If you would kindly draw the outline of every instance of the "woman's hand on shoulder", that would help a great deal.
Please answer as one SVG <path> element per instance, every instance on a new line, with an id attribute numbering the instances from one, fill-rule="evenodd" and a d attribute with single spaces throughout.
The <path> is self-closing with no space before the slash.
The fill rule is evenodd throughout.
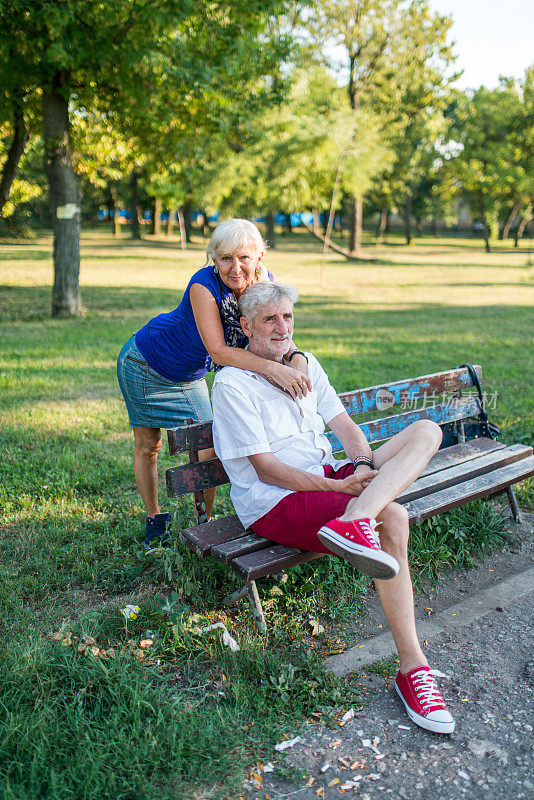
<path id="1" fill-rule="evenodd" d="M 300 353 L 296 353 L 292 357 L 290 361 L 284 360 L 284 363 L 289 366 L 293 369 L 303 373 L 308 377 L 308 361 L 306 357 Z"/>
<path id="2" fill-rule="evenodd" d="M 307 373 L 292 366 L 287 366 L 278 362 L 266 360 L 266 369 L 264 373 L 268 380 L 289 394 L 294 398 L 303 398 L 312 389 L 312 385 Z"/>

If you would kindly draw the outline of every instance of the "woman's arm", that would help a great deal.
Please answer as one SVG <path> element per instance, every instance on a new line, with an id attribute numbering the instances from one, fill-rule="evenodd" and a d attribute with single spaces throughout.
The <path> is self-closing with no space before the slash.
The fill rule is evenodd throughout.
<path id="1" fill-rule="evenodd" d="M 294 397 L 303 397 L 311 387 L 311 382 L 305 373 L 292 367 L 286 366 L 280 363 L 261 358 L 246 350 L 226 345 L 218 306 L 216 300 L 208 289 L 200 284 L 194 284 L 190 287 L 189 294 L 197 328 L 203 343 L 213 362 L 222 366 L 234 366 L 261 374 Z"/>

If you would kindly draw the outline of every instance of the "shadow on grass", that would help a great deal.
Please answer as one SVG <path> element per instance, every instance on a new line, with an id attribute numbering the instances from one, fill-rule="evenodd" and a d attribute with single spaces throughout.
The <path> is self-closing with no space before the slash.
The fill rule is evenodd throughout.
<path id="1" fill-rule="evenodd" d="M 145 308 L 147 320 L 156 314 L 174 309 L 179 303 L 183 293 L 173 289 L 134 287 L 109 287 L 87 286 L 82 288 L 82 297 L 84 310 L 88 315 L 103 314 L 113 311 L 122 314 L 135 310 L 137 317 Z M 51 300 L 51 287 L 28 287 L 0 285 L 0 319 L 4 322 L 52 321 L 50 316 Z M 73 319 L 63 321 L 72 324 Z"/>

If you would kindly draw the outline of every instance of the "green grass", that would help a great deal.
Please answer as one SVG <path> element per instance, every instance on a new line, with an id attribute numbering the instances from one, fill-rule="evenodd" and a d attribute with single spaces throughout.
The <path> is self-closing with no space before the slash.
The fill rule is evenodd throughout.
<path id="1" fill-rule="evenodd" d="M 202 786 L 217 786 L 215 797 L 240 784 L 242 767 L 263 756 L 274 740 L 294 731 L 299 719 L 317 708 L 336 709 L 354 698 L 350 684 L 335 682 L 320 670 L 319 656 L 333 647 L 332 639 L 361 607 L 371 583 L 341 559 L 327 558 L 291 569 L 286 585 L 266 580 L 261 587 L 271 637 L 264 641 L 253 634 L 246 605 L 221 613 L 221 598 L 238 584 L 226 568 L 202 562 L 182 548 L 146 555 L 141 544 L 143 509 L 133 481 L 131 435 L 115 377 L 115 358 L 125 339 L 155 313 L 175 307 L 192 272 L 204 262 L 201 239 L 183 254 L 174 240 L 132 242 L 92 229 L 82 237 L 83 319 L 50 320 L 51 240 L 46 234 L 29 242 L 5 242 L 0 249 L 0 442 L 2 457 L 0 492 L 0 629 L 4 643 L 0 686 L 0 798 L 50 797 L 187 798 Z M 296 314 L 296 342 L 317 354 L 338 391 L 447 369 L 465 362 L 483 364 L 483 386 L 497 401 L 489 416 L 502 427 L 504 440 L 534 443 L 532 382 L 533 272 L 529 255 L 502 242 L 490 256 L 482 252 L 480 241 L 423 239 L 407 249 L 393 236 L 383 247 L 367 247 L 374 260 L 355 265 L 329 255 L 320 287 L 321 248 L 306 235 L 295 232 L 269 254 L 268 263 L 278 280 L 297 285 L 302 295 Z M 441 570 L 470 564 L 507 537 L 497 510 L 487 503 L 477 503 L 414 529 L 410 543 L 415 580 L 434 579 Z M 131 601 L 141 606 L 141 616 L 127 633 L 138 638 L 147 627 L 159 636 L 149 663 L 127 656 L 106 663 L 49 641 L 48 634 L 64 624 L 76 634 L 88 633 L 120 650 L 126 638 L 118 609 Z M 196 613 L 204 625 L 223 619 L 242 646 L 237 655 L 221 648 L 216 634 L 201 638 L 194 634 Z M 180 502 L 173 507 L 176 528 L 193 522 L 192 503 Z M 534 486 L 530 480 L 517 487 L 520 502 L 534 506 Z M 230 513 L 228 489 L 219 492 L 215 513 Z M 313 638 L 308 620 L 320 617 L 326 632 Z M 162 448 L 159 475 L 173 462 Z M 173 611 L 162 612 L 162 605 L 174 591 Z"/>

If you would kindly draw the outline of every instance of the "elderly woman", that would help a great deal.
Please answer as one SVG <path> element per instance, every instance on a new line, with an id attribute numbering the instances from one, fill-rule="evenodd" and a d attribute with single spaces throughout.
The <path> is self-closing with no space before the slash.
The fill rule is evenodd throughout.
<path id="1" fill-rule="evenodd" d="M 160 513 L 158 497 L 157 456 L 162 442 L 161 429 L 180 427 L 188 417 L 199 423 L 212 418 L 208 389 L 204 376 L 208 370 L 230 365 L 260 374 L 295 397 L 302 397 L 311 386 L 307 375 L 306 360 L 298 351 L 282 364 L 258 357 L 244 349 L 247 341 L 239 325 L 237 301 L 246 288 L 257 281 L 273 280 L 262 262 L 265 246 L 258 228 L 246 219 L 230 219 L 217 226 L 208 244 L 205 265 L 193 275 L 177 308 L 152 319 L 126 342 L 118 356 L 117 371 L 119 384 L 127 407 L 130 427 L 134 430 L 134 470 L 136 483 L 147 513 L 144 543 L 149 546 L 169 543 L 170 513 Z M 205 491 L 207 516 L 211 515 L 215 493 L 214 489 Z M 214 450 L 208 448 L 199 454 L 201 461 L 214 457 Z"/>

